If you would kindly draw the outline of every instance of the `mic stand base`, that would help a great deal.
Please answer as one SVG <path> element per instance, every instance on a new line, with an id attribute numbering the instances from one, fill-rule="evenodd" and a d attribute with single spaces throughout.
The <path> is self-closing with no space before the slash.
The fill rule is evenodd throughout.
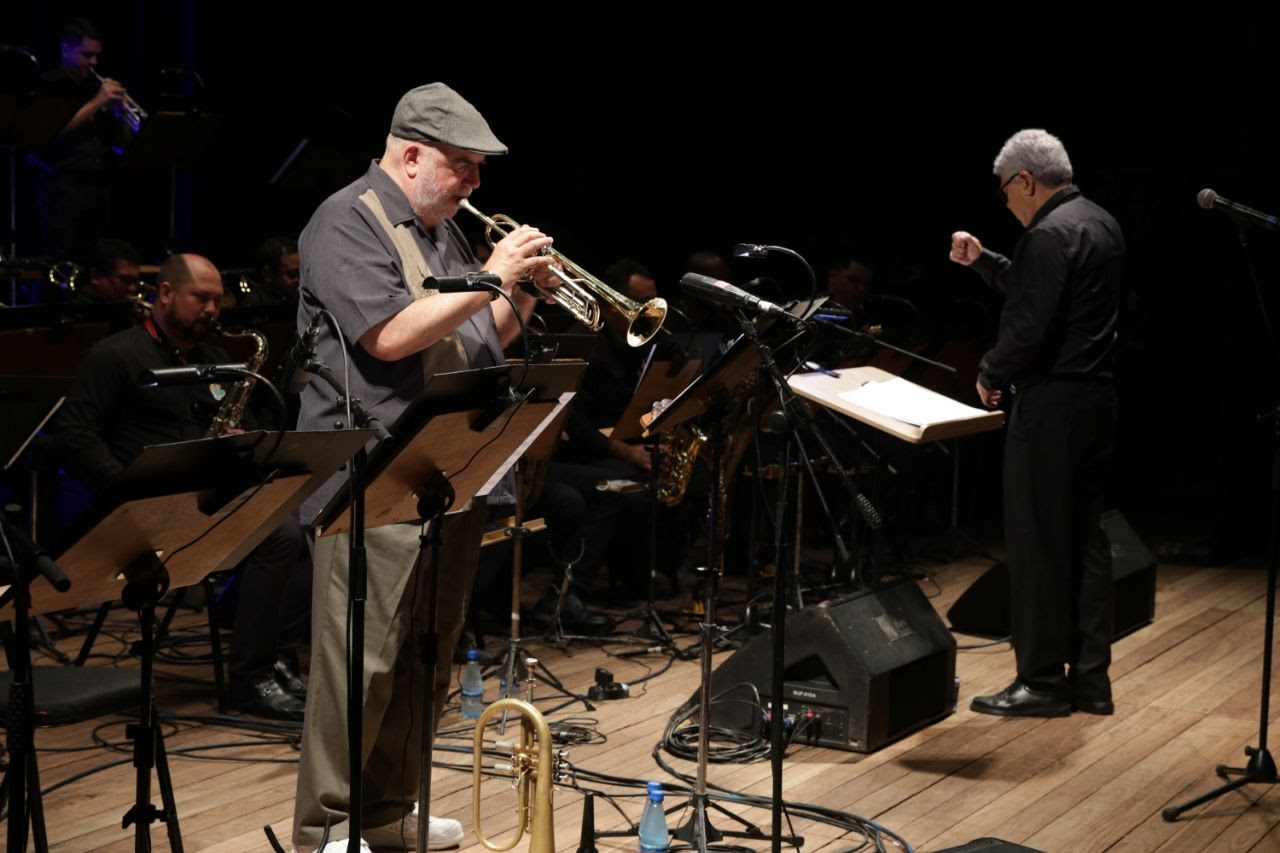
<path id="1" fill-rule="evenodd" d="M 1261 684 L 1258 745 L 1246 747 L 1245 752 L 1251 758 L 1245 768 L 1236 768 L 1220 765 L 1216 769 L 1217 775 L 1224 779 L 1234 776 L 1240 777 L 1188 802 L 1164 809 L 1161 814 L 1165 821 L 1176 821 L 1181 814 L 1231 791 L 1251 783 L 1274 784 L 1280 780 L 1275 763 L 1267 747 L 1277 584 L 1277 576 L 1280 571 L 1280 409 L 1274 408 L 1262 416 L 1259 420 L 1271 420 L 1273 427 L 1272 480 L 1271 485 L 1270 552 L 1267 580 L 1266 605 Z"/>

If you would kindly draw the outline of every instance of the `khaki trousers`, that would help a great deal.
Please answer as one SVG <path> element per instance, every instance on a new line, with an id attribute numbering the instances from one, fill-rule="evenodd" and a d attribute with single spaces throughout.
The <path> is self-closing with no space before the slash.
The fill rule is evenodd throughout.
<path id="1" fill-rule="evenodd" d="M 424 696 L 432 696 L 431 723 L 434 732 L 450 686 L 452 654 L 464 622 L 485 518 L 483 505 L 447 515 L 443 524 L 438 609 L 439 656 L 435 689 L 427 691 L 425 666 L 415 639 L 426 630 L 429 549 L 419 557 L 419 524 L 395 524 L 369 529 L 365 534 L 368 574 L 364 651 L 363 758 L 363 827 L 379 827 L 408 816 L 418 795 Z M 293 845 L 314 847 L 320 840 L 327 817 L 330 821 L 330 841 L 345 838 L 349 806 L 346 695 L 347 670 L 348 534 L 339 534 L 314 540 L 314 565 L 312 655 L 296 796 Z"/>

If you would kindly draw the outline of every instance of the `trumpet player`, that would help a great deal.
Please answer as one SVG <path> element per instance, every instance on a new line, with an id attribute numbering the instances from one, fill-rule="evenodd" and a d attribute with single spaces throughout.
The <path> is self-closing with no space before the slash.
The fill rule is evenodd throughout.
<path id="1" fill-rule="evenodd" d="M 95 304 L 124 303 L 134 301 L 138 296 L 141 282 L 138 251 L 130 244 L 121 240 L 110 238 L 101 238 L 93 243 L 86 258 L 88 280 L 79 287 L 70 299 L 72 303 Z"/>
<path id="2" fill-rule="evenodd" d="M 443 83 L 431 83 L 406 92 L 395 109 L 383 154 L 362 176 L 324 201 L 301 234 L 300 331 L 320 308 L 327 309 L 352 347 L 349 393 L 365 402 L 380 420 L 391 425 L 433 373 L 505 363 L 501 348 L 520 332 L 511 304 L 483 293 L 438 293 L 421 288 L 424 275 L 458 275 L 480 268 L 453 217 L 464 198 L 480 185 L 480 170 L 487 157 L 508 153 L 476 108 Z M 380 849 L 416 849 L 418 836 L 414 805 L 419 786 L 418 753 L 424 725 L 435 726 L 448 690 L 451 652 L 459 636 L 476 565 L 484 508 L 456 507 L 443 524 L 438 616 L 439 656 L 432 708 L 418 707 L 426 671 L 412 634 L 426 624 L 427 577 L 414 575 L 420 525 L 394 524 L 368 529 L 365 534 L 368 575 L 366 606 L 362 840 Z M 346 744 L 347 534 L 316 538 L 311 673 L 298 776 L 293 838 L 296 851 L 315 851 L 328 819 L 333 825 L 328 848 L 346 851 L 350 812 Z M 537 300 L 516 285 L 530 275 L 546 290 L 556 286 L 542 250 L 552 240 L 535 228 L 522 225 L 496 244 L 483 269 L 497 275 L 520 314 L 530 314 Z M 330 390 L 313 380 L 301 395 L 299 429 L 330 429 L 341 415 Z M 459 821 L 431 818 L 428 847 L 456 846 L 463 834 Z M 302 521 L 308 524 L 346 479 L 339 473 L 302 507 Z M 317 355 L 328 364 L 341 364 L 340 344 L 327 323 L 320 326 Z"/>
<path id="3" fill-rule="evenodd" d="M 103 50 L 103 41 L 96 26 L 80 17 L 65 24 L 60 41 L 60 67 L 42 76 L 41 95 L 77 104 L 67 123 L 34 160 L 45 252 L 63 258 L 106 230 L 110 213 L 109 182 L 114 151 L 121 151 L 131 140 L 134 132 L 122 110 L 128 96 L 125 86 L 114 80 L 97 76 L 98 59 Z"/>

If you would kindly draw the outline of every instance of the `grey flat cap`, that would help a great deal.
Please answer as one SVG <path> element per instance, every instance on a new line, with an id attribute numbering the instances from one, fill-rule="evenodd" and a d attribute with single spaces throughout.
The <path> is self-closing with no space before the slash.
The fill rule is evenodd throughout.
<path id="1" fill-rule="evenodd" d="M 392 135 L 409 140 L 441 142 L 486 155 L 505 155 L 509 150 L 493 133 L 477 109 L 451 88 L 443 83 L 435 82 L 414 88 L 402 96 L 393 114 L 390 131 Z"/>

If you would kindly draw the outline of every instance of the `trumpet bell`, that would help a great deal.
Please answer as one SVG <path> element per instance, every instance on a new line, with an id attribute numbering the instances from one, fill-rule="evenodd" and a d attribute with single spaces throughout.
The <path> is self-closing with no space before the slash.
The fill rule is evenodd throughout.
<path id="1" fill-rule="evenodd" d="M 639 347 L 646 343 L 660 331 L 667 315 L 667 301 L 660 297 L 649 300 L 642 304 L 638 304 L 631 300 L 626 300 L 635 306 L 632 313 L 624 313 L 629 319 L 627 331 L 627 342 L 632 347 Z"/>

